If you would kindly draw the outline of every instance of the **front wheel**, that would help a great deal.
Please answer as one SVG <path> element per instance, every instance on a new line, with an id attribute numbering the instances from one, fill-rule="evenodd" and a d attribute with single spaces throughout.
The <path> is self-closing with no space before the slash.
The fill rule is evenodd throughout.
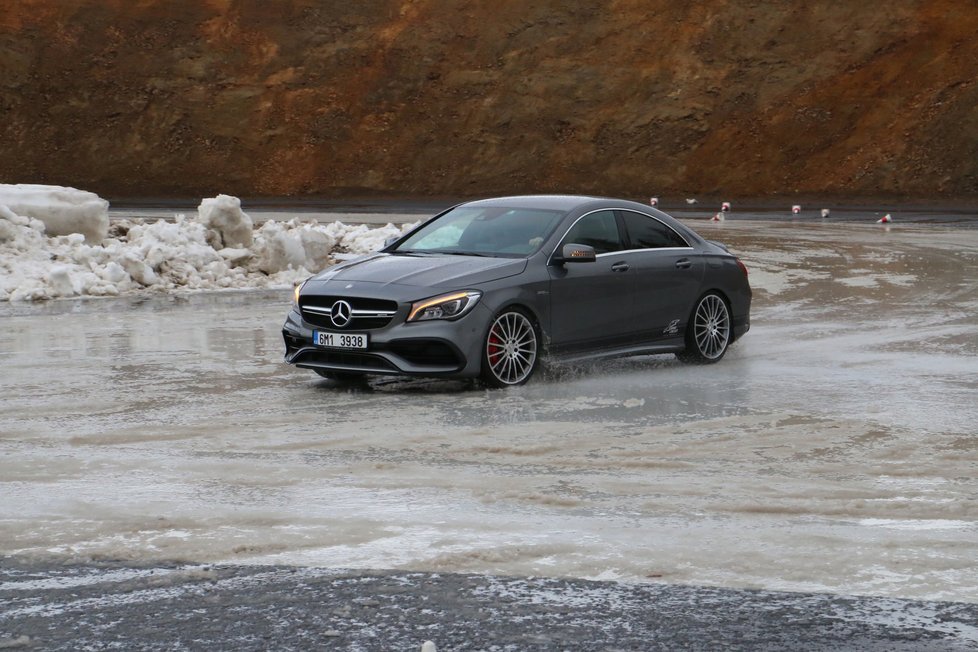
<path id="1" fill-rule="evenodd" d="M 520 385 L 527 382 L 535 370 L 538 360 L 538 337 L 537 332 L 529 316 L 520 309 L 512 308 L 499 314 L 492 323 L 487 333 L 483 348 L 482 378 L 489 385 L 497 388 Z"/>
<path id="2" fill-rule="evenodd" d="M 696 305 L 688 324 L 685 339 L 686 347 L 684 351 L 676 356 L 684 362 L 704 364 L 717 362 L 724 356 L 729 346 L 731 333 L 731 322 L 730 313 L 726 303 L 720 295 L 711 292 L 703 296 Z"/>

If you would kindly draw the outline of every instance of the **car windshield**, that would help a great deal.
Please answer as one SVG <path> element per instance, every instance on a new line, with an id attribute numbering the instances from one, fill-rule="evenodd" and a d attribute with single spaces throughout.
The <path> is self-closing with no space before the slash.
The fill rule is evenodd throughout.
<path id="1" fill-rule="evenodd" d="M 553 231 L 564 214 L 561 210 L 553 210 L 491 206 L 461 206 L 453 209 L 418 229 L 396 247 L 391 253 L 420 254 L 426 253 L 512 257 L 524 257 L 536 252 Z"/>

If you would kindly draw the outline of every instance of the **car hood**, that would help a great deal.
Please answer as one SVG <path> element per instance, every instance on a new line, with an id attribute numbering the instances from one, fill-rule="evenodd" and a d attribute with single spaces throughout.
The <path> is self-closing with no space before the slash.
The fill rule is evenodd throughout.
<path id="1" fill-rule="evenodd" d="M 475 288 L 484 283 L 519 274 L 527 267 L 527 259 L 498 258 L 455 255 L 395 255 L 380 253 L 371 255 L 332 267 L 314 276 L 311 281 L 334 283 L 339 282 L 374 283 L 384 286 L 394 285 L 399 286 L 452 289 Z"/>

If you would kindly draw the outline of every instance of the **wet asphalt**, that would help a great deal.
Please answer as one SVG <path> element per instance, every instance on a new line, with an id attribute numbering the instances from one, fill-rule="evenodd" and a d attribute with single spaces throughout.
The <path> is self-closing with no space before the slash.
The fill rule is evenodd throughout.
<path id="1" fill-rule="evenodd" d="M 978 605 L 835 595 L 736 590 L 663 584 L 627 584 L 569 579 L 393 572 L 350 572 L 314 568 L 242 566 L 125 565 L 109 562 L 74 565 L 27 563 L 7 558 L 0 563 L 0 649 L 47 650 L 418 650 L 429 639 L 442 651 L 675 650 L 920 650 L 947 651 L 977 649 Z"/>

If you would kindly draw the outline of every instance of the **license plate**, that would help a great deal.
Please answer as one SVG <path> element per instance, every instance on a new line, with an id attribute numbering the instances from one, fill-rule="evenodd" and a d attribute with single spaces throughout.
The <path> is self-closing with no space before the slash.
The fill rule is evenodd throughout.
<path id="1" fill-rule="evenodd" d="M 316 346 L 332 348 L 351 349 L 368 349 L 368 335 L 360 333 L 341 333 L 318 331 L 313 331 L 313 341 Z"/>

